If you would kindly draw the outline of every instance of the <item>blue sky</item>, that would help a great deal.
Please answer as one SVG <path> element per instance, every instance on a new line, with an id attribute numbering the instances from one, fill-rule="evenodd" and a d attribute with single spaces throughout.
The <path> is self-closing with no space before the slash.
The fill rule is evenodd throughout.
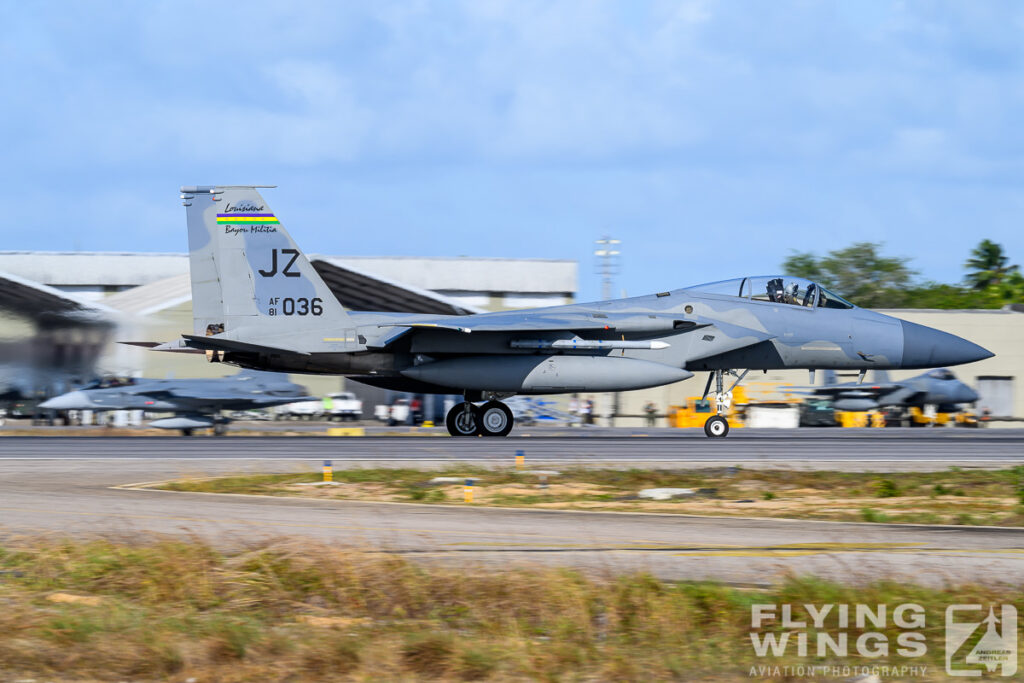
<path id="1" fill-rule="evenodd" d="M 187 2 L 0 2 L 0 142 L 0 195 L 5 205 L 0 249 L 185 251 L 184 215 L 175 191 L 180 184 L 235 183 L 278 184 L 265 196 L 304 250 L 329 254 L 546 257 L 580 260 L 582 297 L 598 296 L 591 242 L 605 232 L 624 240 L 620 288 L 636 294 L 776 269 L 791 250 L 825 251 L 863 240 L 884 241 L 886 253 L 907 256 L 926 279 L 958 281 L 968 250 L 985 236 L 1004 244 L 1015 262 L 1024 261 L 1024 4 L 1013 2 L 592 2 Z"/>

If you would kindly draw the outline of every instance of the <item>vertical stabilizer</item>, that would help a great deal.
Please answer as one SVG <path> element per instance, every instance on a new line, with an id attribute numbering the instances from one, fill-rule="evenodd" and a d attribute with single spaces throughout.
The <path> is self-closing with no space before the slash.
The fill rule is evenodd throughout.
<path id="1" fill-rule="evenodd" d="M 823 386 L 833 386 L 838 384 L 838 380 L 837 375 L 835 371 L 831 369 L 827 369 L 823 371 Z"/>
<path id="2" fill-rule="evenodd" d="M 890 383 L 890 377 L 888 371 L 884 370 L 874 370 L 873 373 L 874 382 L 881 385 Z"/>
<path id="3" fill-rule="evenodd" d="M 180 189 L 187 216 L 194 324 L 196 335 L 212 335 L 240 328 L 266 328 L 268 332 L 299 329 L 327 322 L 345 324 L 348 315 L 276 217 L 255 186 L 187 186 Z"/>

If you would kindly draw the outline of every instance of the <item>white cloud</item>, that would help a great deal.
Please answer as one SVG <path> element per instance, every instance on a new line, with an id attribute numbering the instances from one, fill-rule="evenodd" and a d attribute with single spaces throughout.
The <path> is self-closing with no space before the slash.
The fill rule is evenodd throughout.
<path id="1" fill-rule="evenodd" d="M 1024 8 L 1017 3 L 685 2 L 496 1 L 335 3 L 316 2 L 225 4 L 181 0 L 144 3 L 24 3 L 5 7 L 0 39 L 4 173 L 9 202 L 28 184 L 71 195 L 97 193 L 97 186 L 137 187 L 154 182 L 276 182 L 286 177 L 317 177 L 321 190 L 373 176 L 377 195 L 411 207 L 381 212 L 365 204 L 363 217 L 445 231 L 445 215 L 458 235 L 478 235 L 479 222 L 502 220 L 479 211 L 533 202 L 514 217 L 523 244 L 547 244 L 555 216 L 572 230 L 558 235 L 564 244 L 589 241 L 596 232 L 619 225 L 643 226 L 659 236 L 658 249 L 678 238 L 680 223 L 702 234 L 701 249 L 728 250 L 735 261 L 764 259 L 773 244 L 783 258 L 789 246 L 832 248 L 830 241 L 893 236 L 903 254 L 945 225 L 958 230 L 968 218 L 1024 246 L 1010 229 L 1024 170 L 1024 40 Z M 481 235 L 479 252 L 498 254 L 508 246 L 497 231 Z M 346 205 L 358 211 L 360 198 L 354 191 Z"/>

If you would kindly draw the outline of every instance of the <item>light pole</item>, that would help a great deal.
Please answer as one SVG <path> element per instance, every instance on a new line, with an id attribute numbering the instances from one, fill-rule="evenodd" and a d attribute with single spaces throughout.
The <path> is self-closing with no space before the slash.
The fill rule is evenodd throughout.
<path id="1" fill-rule="evenodd" d="M 602 299 L 607 300 L 612 298 L 612 277 L 619 273 L 619 257 L 621 253 L 618 248 L 621 242 L 606 235 L 595 241 L 597 248 L 593 253 L 597 258 L 597 271 L 602 279 Z"/>
<path id="2" fill-rule="evenodd" d="M 619 273 L 621 253 L 619 249 L 620 240 L 605 235 L 595 241 L 596 248 L 594 254 L 597 258 L 597 271 L 602 280 L 602 300 L 608 300 L 612 298 L 612 292 L 613 276 Z M 609 427 L 613 427 L 620 408 L 620 398 L 617 392 L 606 397 L 611 399 L 610 413 L 607 417 Z"/>

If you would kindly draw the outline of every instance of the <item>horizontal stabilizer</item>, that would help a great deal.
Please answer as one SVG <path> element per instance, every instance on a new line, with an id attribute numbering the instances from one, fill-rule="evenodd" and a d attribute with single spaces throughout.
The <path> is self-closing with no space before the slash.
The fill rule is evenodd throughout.
<path id="1" fill-rule="evenodd" d="M 117 342 L 121 344 L 151 349 L 157 351 L 182 353 L 201 354 L 205 351 L 198 349 L 189 347 L 185 345 L 184 340 L 179 339 L 171 342 Z"/>
<path id="2" fill-rule="evenodd" d="M 297 349 L 255 344 L 210 336 L 210 337 L 194 335 L 182 335 L 188 346 L 203 350 L 269 353 L 282 353 L 309 356 L 310 353 Z"/>

